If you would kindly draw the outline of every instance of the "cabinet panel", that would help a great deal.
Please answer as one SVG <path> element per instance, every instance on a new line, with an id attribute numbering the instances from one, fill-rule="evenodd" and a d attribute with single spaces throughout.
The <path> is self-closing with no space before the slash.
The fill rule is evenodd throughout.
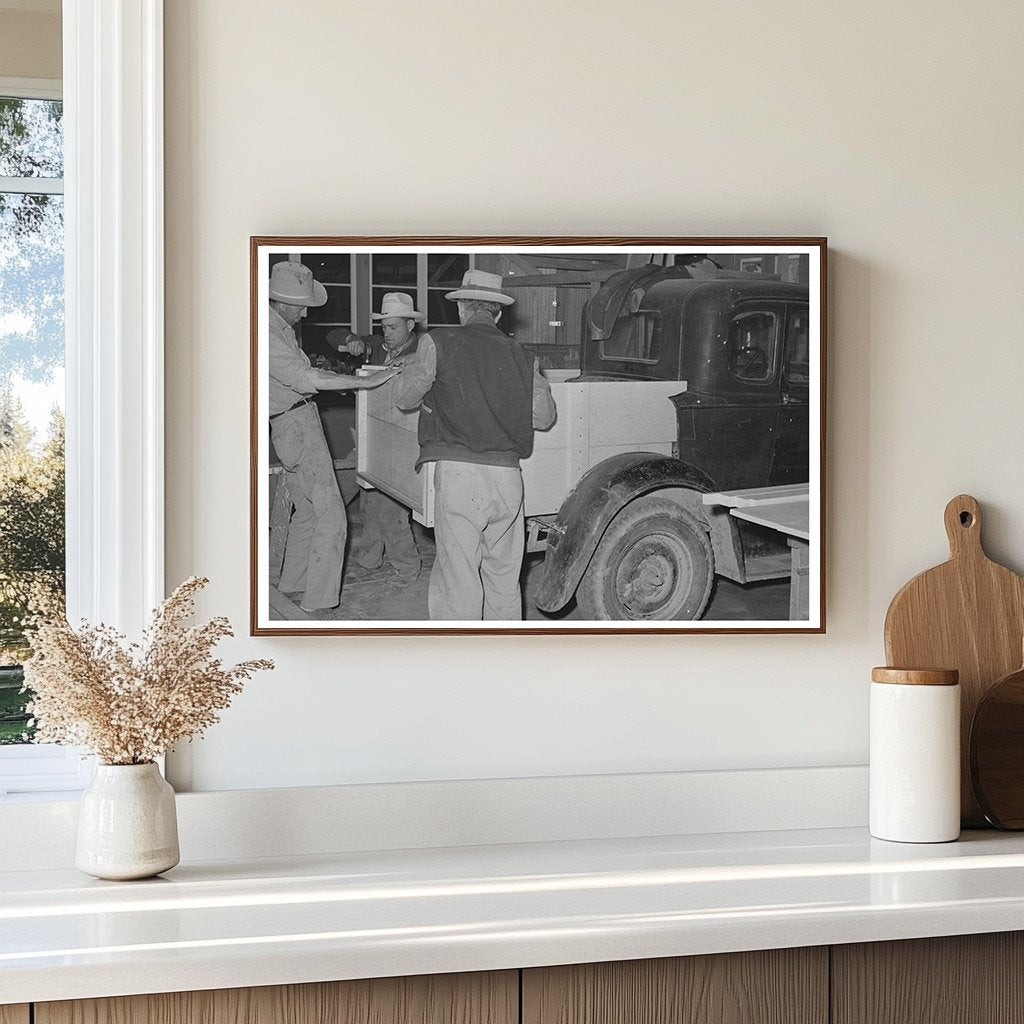
<path id="1" fill-rule="evenodd" d="M 828 1017 L 828 951 L 821 947 L 531 969 L 523 972 L 523 1024 L 826 1024 Z"/>
<path id="2" fill-rule="evenodd" d="M 834 1024 L 962 1024 L 1007 1024 L 1024 1020 L 1024 933 L 998 933 L 836 946 L 832 947 L 832 999 Z"/>
<path id="3" fill-rule="evenodd" d="M 30 1018 L 28 1005 L 24 1004 L 0 1006 L 0 1024 L 29 1024 Z"/>
<path id="4" fill-rule="evenodd" d="M 518 980 L 516 971 L 497 972 L 428 976 L 136 996 L 36 1004 L 34 1024 L 518 1024 Z"/>

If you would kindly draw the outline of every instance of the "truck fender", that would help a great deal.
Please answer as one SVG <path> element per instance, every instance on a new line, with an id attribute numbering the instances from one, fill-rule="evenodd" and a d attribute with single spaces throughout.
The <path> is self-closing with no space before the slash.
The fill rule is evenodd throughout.
<path id="1" fill-rule="evenodd" d="M 542 581 L 535 598 L 536 607 L 551 613 L 563 607 L 574 593 L 606 529 L 619 511 L 638 496 L 666 488 L 683 488 L 703 493 L 715 490 L 714 482 L 700 470 L 670 456 L 648 452 L 629 452 L 613 456 L 592 467 L 580 480 L 561 506 L 556 522 L 549 532 Z"/>

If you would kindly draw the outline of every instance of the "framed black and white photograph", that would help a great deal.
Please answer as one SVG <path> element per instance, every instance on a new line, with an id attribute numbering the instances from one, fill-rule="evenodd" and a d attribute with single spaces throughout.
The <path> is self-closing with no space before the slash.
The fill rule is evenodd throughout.
<path id="1" fill-rule="evenodd" d="M 251 242 L 251 630 L 254 635 L 379 633 L 824 632 L 825 242 L 822 238 L 595 238 L 252 237 Z"/>

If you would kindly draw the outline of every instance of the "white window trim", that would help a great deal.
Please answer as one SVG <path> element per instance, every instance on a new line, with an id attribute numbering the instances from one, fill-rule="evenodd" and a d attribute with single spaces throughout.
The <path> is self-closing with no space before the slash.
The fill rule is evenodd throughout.
<path id="1" fill-rule="evenodd" d="M 0 76 L 0 95 L 14 98 L 60 100 L 63 98 L 63 89 L 61 80 L 55 79 L 16 77 L 10 77 Z"/>
<path id="2" fill-rule="evenodd" d="M 65 271 L 67 514 L 67 598 L 69 618 L 105 622 L 137 637 L 149 613 L 164 596 L 163 115 L 163 0 L 63 0 L 63 87 L 65 138 Z M 0 762 L 0 791 L 65 791 L 86 784 L 91 768 L 72 751 L 42 747 L 26 755 L 26 747 L 12 747 Z M 32 80 L 18 80 L 24 90 Z"/>

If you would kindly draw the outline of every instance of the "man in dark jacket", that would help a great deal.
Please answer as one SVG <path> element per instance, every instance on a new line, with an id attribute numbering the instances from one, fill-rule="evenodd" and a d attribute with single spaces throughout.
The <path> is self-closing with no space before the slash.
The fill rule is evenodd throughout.
<path id="1" fill-rule="evenodd" d="M 399 409 L 420 408 L 418 465 L 434 463 L 436 555 L 427 594 L 431 620 L 517 620 L 522 618 L 520 574 L 525 547 L 523 488 L 520 460 L 532 454 L 534 429 L 550 429 L 556 418 L 550 389 L 534 356 L 496 327 L 503 309 L 515 300 L 501 289 L 501 276 L 472 269 L 465 274 L 461 288 L 445 295 L 458 303 L 460 327 L 439 327 L 421 337 L 415 360 L 404 364 L 395 391 Z"/>

